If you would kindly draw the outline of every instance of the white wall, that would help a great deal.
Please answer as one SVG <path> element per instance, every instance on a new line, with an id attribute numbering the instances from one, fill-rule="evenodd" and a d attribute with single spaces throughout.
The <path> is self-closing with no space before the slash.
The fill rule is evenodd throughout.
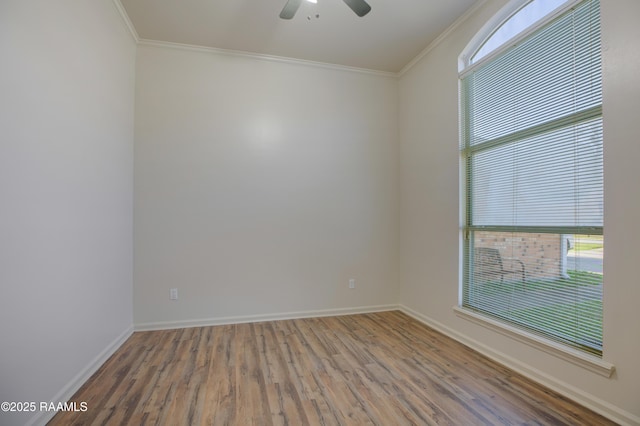
<path id="1" fill-rule="evenodd" d="M 66 400 L 89 372 L 115 344 L 132 331 L 132 248 L 133 136 L 135 44 L 111 0 L 74 1 L 66 0 L 1 0 L 0 9 L 0 220 L 0 401 L 49 401 Z M 47 413 L 0 414 L 0 425 L 15 425 L 48 418 Z"/>
<path id="2" fill-rule="evenodd" d="M 398 217 L 397 80 L 387 76 L 222 54 L 211 51 L 179 49 L 142 44 L 138 49 L 136 103 L 135 193 L 135 266 L 134 317 L 138 329 L 197 324 L 292 313 L 376 306 L 397 303 Z M 169 301 L 169 288 L 178 288 L 179 300 Z M 348 279 L 356 278 L 356 290 L 348 290 Z"/>
<path id="3" fill-rule="evenodd" d="M 640 294 L 637 271 L 637 237 L 640 233 L 640 193 L 630 182 L 638 182 L 636 162 L 640 155 L 638 112 L 640 108 L 640 32 L 637 22 L 640 12 L 640 3 L 636 0 L 602 0 L 604 50 L 605 204 L 605 232 L 604 359 L 615 364 L 617 371 L 610 380 L 455 316 L 452 307 L 458 302 L 459 210 L 458 98 L 457 58 L 476 32 L 505 4 L 506 0 L 488 0 L 481 8 L 459 26 L 402 77 L 400 83 L 401 238 L 400 249 L 401 303 L 438 327 L 500 358 L 505 362 L 608 415 L 628 423 L 640 423 L 640 332 L 640 311 L 636 307 Z"/>

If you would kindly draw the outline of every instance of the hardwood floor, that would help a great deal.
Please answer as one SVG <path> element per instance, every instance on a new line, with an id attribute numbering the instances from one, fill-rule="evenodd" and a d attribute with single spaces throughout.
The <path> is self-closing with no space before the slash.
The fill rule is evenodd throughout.
<path id="1" fill-rule="evenodd" d="M 125 343 L 74 396 L 71 401 L 87 403 L 88 411 L 59 413 L 48 425 L 156 425 L 441 425 L 559 425 L 608 425 L 613 423 L 467 348 L 398 311 L 379 313 L 134 333 Z"/>

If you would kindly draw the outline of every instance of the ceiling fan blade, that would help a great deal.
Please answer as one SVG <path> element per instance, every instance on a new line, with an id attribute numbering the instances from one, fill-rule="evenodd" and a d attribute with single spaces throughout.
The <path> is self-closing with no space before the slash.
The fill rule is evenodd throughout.
<path id="1" fill-rule="evenodd" d="M 281 12 L 279 16 L 283 19 L 292 19 L 297 11 L 301 4 L 302 0 L 288 0 Z"/>
<path id="2" fill-rule="evenodd" d="M 371 6 L 364 0 L 343 0 L 360 18 L 370 12 Z"/>

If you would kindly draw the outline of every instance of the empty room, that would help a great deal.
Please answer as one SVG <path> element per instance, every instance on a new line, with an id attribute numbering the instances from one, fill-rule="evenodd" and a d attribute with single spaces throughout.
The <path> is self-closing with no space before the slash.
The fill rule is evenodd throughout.
<path id="1" fill-rule="evenodd" d="M 640 425 L 640 282 L 634 269 L 640 257 L 640 190 L 635 159 L 640 157 L 640 0 L 90 0 L 0 0 L 0 323 L 0 425 L 354 425 L 509 424 Z"/>

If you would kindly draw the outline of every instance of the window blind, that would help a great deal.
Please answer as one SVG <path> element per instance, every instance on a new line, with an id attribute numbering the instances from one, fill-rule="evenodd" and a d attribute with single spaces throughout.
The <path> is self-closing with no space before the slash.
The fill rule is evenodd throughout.
<path id="1" fill-rule="evenodd" d="M 600 22 L 599 0 L 585 0 L 486 62 L 463 74 L 461 85 L 462 158 L 465 170 L 465 237 L 463 291 L 463 306 L 505 321 L 511 324 L 596 354 L 602 353 L 603 153 Z"/>

